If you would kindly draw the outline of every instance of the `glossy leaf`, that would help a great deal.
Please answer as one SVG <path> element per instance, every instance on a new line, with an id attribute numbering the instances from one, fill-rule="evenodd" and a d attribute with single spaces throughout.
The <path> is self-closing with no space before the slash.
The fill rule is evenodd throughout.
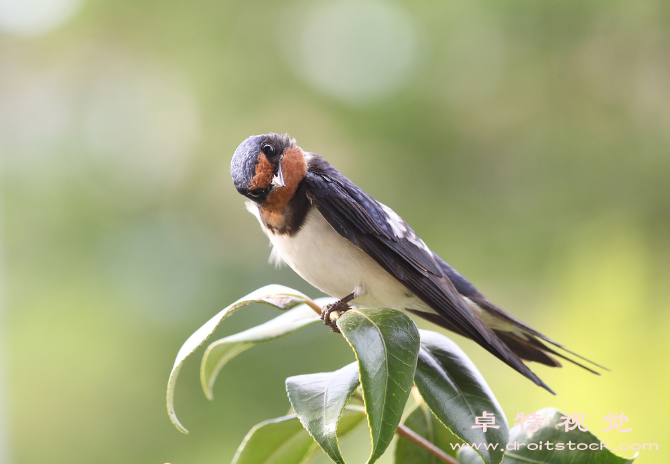
<path id="1" fill-rule="evenodd" d="M 564 414 L 553 408 L 546 408 L 536 412 L 543 418 L 543 422 L 537 431 L 531 432 L 527 430 L 522 431 L 520 425 L 515 426 L 510 432 L 510 440 L 503 464 L 525 464 L 530 463 L 541 464 L 632 464 L 638 453 L 631 458 L 624 458 L 617 456 L 607 449 L 601 449 L 601 440 L 589 431 L 582 431 L 577 428 L 566 431 L 564 427 L 556 428 L 558 424 L 564 422 Z M 472 449 L 463 449 L 457 454 L 462 464 L 479 464 L 478 456 Z M 582 450 L 577 449 L 571 450 L 568 442 L 572 442 L 575 449 L 579 444 L 592 445 L 596 450 L 592 449 Z M 528 444 L 534 444 L 538 446 L 537 450 L 528 449 Z M 563 449 L 556 449 L 558 443 L 563 444 Z M 551 450 L 547 449 L 547 441 L 551 444 Z M 543 449 L 539 449 L 539 442 L 543 443 Z M 531 428 L 530 424 L 526 424 L 526 428 Z M 518 446 L 523 442 L 525 446 Z"/>
<path id="2" fill-rule="evenodd" d="M 173 424 L 184 433 L 189 433 L 177 419 L 174 409 L 174 394 L 176 381 L 180 370 L 186 358 L 207 340 L 222 321 L 236 310 L 253 303 L 261 303 L 269 305 L 281 310 L 288 310 L 304 302 L 307 297 L 296 290 L 280 285 L 269 285 L 257 290 L 238 300 L 221 311 L 202 326 L 188 338 L 179 351 L 169 377 L 167 391 L 167 407 L 169 416 Z"/>
<path id="3" fill-rule="evenodd" d="M 419 348 L 419 333 L 413 321 L 406 315 L 396 310 L 386 309 L 351 309 L 339 318 L 337 325 L 355 352 L 358 362 L 361 385 L 371 433 L 372 449 L 368 464 L 375 462 L 384 452 L 390 444 L 400 420 L 412 386 Z"/>
<path id="4" fill-rule="evenodd" d="M 421 346 L 415 378 L 415 383 L 427 405 L 444 425 L 457 436 L 466 442 L 485 445 L 479 448 L 479 453 L 486 464 L 498 464 L 502 460 L 504 447 L 507 443 L 509 434 L 505 415 L 488 385 L 473 363 L 455 343 L 443 335 L 434 332 L 421 330 Z M 484 433 L 482 428 L 472 428 L 476 423 L 476 417 L 482 417 L 484 412 L 494 415 L 496 425 L 498 429 L 490 428 Z M 486 449 L 486 445 L 497 444 L 495 448 Z"/>
<path id="5" fill-rule="evenodd" d="M 413 408 L 403 423 L 409 428 L 451 456 L 456 457 L 458 447 L 452 446 L 453 445 L 462 443 L 462 441 L 453 435 L 432 413 L 425 403 L 422 402 Z M 435 456 L 403 436 L 399 436 L 396 447 L 395 458 L 395 464 L 442 464 L 442 461 Z"/>
<path id="6" fill-rule="evenodd" d="M 346 404 L 358 385 L 359 381 L 358 364 L 354 362 L 334 372 L 303 375 L 291 377 L 286 380 L 287 392 L 292 406 L 304 427 L 329 457 L 338 464 L 345 464 L 338 445 L 336 431 L 338 421 Z"/>
<path id="7" fill-rule="evenodd" d="M 303 464 L 319 450 L 318 446 L 305 429 L 296 415 L 293 414 L 262 422 L 251 429 L 238 449 L 231 464 Z M 366 418 L 363 410 L 352 408 L 347 408 L 340 419 L 338 430 L 340 438 L 352 430 Z"/>
<path id="8" fill-rule="evenodd" d="M 255 345 L 272 341 L 289 335 L 312 324 L 321 321 L 319 316 L 309 305 L 303 304 L 265 323 L 247 330 L 224 338 L 212 343 L 205 352 L 201 365 L 201 384 L 208 399 L 213 399 L 213 386 L 220 371 L 229 360 Z M 321 307 L 334 301 L 334 298 L 322 298 L 314 301 Z"/>

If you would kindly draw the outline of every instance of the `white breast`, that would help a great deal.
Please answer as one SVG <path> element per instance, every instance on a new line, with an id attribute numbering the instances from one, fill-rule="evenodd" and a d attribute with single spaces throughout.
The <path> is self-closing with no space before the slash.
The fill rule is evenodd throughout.
<path id="1" fill-rule="evenodd" d="M 327 294 L 340 299 L 354 291 L 358 296 L 351 303 L 368 307 L 387 307 L 402 309 L 431 310 L 403 285 L 394 278 L 362 250 L 337 233 L 314 206 L 308 213 L 303 226 L 298 233 L 291 237 L 287 235 L 274 235 L 265 228 L 260 220 L 263 229 L 270 239 L 273 246 L 273 259 L 280 258 L 305 280 L 315 287 Z M 248 208 L 253 214 L 258 215 L 257 207 L 252 203 Z"/>

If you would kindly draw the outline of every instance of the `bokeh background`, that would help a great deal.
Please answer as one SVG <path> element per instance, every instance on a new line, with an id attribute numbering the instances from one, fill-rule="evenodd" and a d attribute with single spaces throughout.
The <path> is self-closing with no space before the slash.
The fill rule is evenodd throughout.
<path id="1" fill-rule="evenodd" d="M 288 270 L 268 266 L 269 244 L 231 184 L 228 165 L 234 149 L 247 135 L 288 131 L 303 148 L 323 155 L 355 182 L 402 215 L 434 250 L 501 306 L 572 349 L 612 369 L 599 378 L 576 368 L 533 368 L 559 395 L 550 396 L 467 340 L 453 336 L 472 357 L 496 393 L 509 419 L 548 406 L 585 414 L 586 424 L 608 443 L 658 443 L 660 451 L 644 451 L 638 463 L 667 463 L 670 369 L 670 4 L 663 0 L 444 1 L 350 0 L 314 1 L 0 0 L 0 109 L 2 309 L 0 320 L 0 463 L 228 463 L 250 426 L 286 413 L 289 405 L 282 385 L 286 376 L 335 369 L 354 358 L 345 342 L 319 325 L 281 341 L 255 348 L 229 363 L 209 403 L 199 389 L 198 355 L 182 371 L 176 399 L 177 412 L 192 434 L 183 436 L 170 424 L 165 411 L 165 385 L 175 354 L 187 336 L 226 304 L 267 283 L 282 283 L 316 296 L 320 294 Z M 252 307 L 228 319 L 217 335 L 232 333 L 276 316 L 268 307 Z M 343 446 L 351 462 L 361 462 L 368 452 L 367 431 L 361 430 Z M 600 432 L 609 412 L 626 412 L 632 433 Z"/>

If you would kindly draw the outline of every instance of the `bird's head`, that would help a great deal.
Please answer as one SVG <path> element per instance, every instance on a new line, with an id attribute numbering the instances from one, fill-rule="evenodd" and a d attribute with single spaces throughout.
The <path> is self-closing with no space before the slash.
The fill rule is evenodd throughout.
<path id="1" fill-rule="evenodd" d="M 280 190 L 284 190 L 292 195 L 306 171 L 306 164 L 303 152 L 289 136 L 273 134 L 250 136 L 239 145 L 234 154 L 231 163 L 231 175 L 235 186 L 238 192 L 256 203 L 264 204 L 273 192 Z"/>

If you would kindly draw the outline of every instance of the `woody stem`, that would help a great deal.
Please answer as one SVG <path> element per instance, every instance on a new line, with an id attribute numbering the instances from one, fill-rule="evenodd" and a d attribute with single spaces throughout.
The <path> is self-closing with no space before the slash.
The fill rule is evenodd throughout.
<path id="1" fill-rule="evenodd" d="M 322 311 L 322 309 L 316 302 L 309 298 L 306 298 L 305 300 L 305 304 L 306 304 L 311 308 L 318 314 L 320 315 Z"/>
<path id="2" fill-rule="evenodd" d="M 442 461 L 448 464 L 459 464 L 457 460 L 447 454 L 442 450 L 403 424 L 400 423 L 396 431 L 397 434 L 406 438 L 427 451 Z"/>
<path id="3" fill-rule="evenodd" d="M 442 461 L 448 464 L 460 464 L 457 460 L 447 454 L 441 449 L 436 446 L 403 424 L 399 424 L 396 432 L 398 435 L 406 438 L 427 451 Z M 364 403 L 364 399 L 357 390 L 351 397 Z"/>

